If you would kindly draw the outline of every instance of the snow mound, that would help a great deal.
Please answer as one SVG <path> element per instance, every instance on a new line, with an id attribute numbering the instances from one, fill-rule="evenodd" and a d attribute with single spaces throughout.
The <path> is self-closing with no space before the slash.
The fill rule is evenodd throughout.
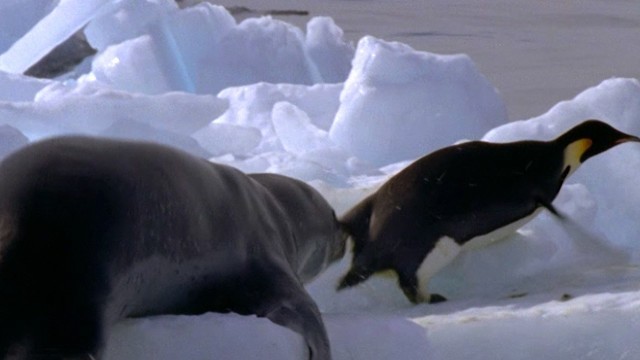
<path id="1" fill-rule="evenodd" d="M 359 41 L 353 67 L 340 98 L 341 104 L 330 132 L 331 139 L 360 158 L 380 166 L 403 160 L 414 159 L 441 147 L 449 145 L 458 140 L 478 138 L 488 130 L 507 121 L 506 110 L 495 89 L 476 69 L 467 55 L 438 55 L 415 51 L 405 44 L 389 43 L 368 36 Z"/>
<path id="2" fill-rule="evenodd" d="M 307 39 L 301 30 L 287 23 L 269 18 L 250 18 L 238 24 L 223 7 L 204 3 L 181 11 L 172 11 L 161 5 L 128 5 L 124 14 L 113 15 L 88 29 L 90 41 L 105 50 L 96 57 L 91 74 L 86 77 L 86 81 L 97 81 L 118 89 L 153 94 L 176 90 L 189 92 L 215 94 L 228 87 L 252 84 L 258 82 L 309 84 L 321 82 L 341 82 L 347 74 L 353 51 L 352 46 L 342 39 L 342 33 L 332 21 L 319 18 L 310 23 Z M 125 30 L 116 36 L 111 35 L 110 28 L 125 25 Z M 146 14 L 139 23 L 137 15 L 142 13 Z"/>

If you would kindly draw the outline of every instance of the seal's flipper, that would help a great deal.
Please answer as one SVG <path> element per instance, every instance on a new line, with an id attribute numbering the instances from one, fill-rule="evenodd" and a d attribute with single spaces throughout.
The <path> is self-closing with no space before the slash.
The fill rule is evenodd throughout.
<path id="1" fill-rule="evenodd" d="M 278 307 L 265 316 L 275 323 L 286 327 L 302 335 L 306 342 L 309 349 L 309 360 L 331 360 L 331 355 L 328 337 L 324 328 L 319 311 L 315 304 L 311 300 L 305 301 L 299 301 L 302 299 L 295 299 L 294 301 L 288 302 L 284 302 Z"/>
<path id="2" fill-rule="evenodd" d="M 288 328 L 303 336 L 309 349 L 309 360 L 331 360 L 331 352 L 328 337 L 318 308 L 314 302 L 299 282 L 294 279 L 288 277 L 278 280 L 279 288 L 274 290 L 263 303 L 271 305 L 257 311 L 256 315 L 266 317 L 275 323 Z"/>

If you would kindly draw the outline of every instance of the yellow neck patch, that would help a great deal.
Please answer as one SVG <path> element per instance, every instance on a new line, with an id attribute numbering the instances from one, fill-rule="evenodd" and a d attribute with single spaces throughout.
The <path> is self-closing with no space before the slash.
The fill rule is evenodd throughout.
<path id="1" fill-rule="evenodd" d="M 593 143 L 591 139 L 584 138 L 573 142 L 566 147 L 564 153 L 564 164 L 563 169 L 569 166 L 570 168 L 567 177 L 571 175 L 581 164 L 580 160 L 582 156 L 585 152 Z"/>

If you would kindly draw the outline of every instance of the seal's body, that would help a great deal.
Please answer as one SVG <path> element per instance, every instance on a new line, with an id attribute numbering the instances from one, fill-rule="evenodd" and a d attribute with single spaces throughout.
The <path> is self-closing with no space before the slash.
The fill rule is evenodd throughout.
<path id="1" fill-rule="evenodd" d="M 397 273 L 400 287 L 412 302 L 433 300 L 427 289 L 428 280 L 456 257 L 461 250 L 486 245 L 511 233 L 535 216 L 543 207 L 558 215 L 551 204 L 566 178 L 585 160 L 623 142 L 638 141 L 637 137 L 622 133 L 599 121 L 585 121 L 553 141 L 523 141 L 500 144 L 475 141 L 443 148 L 418 160 L 387 181 L 379 190 L 355 206 L 341 220 L 354 240 L 354 258 L 350 270 L 340 283 L 339 289 L 360 283 L 376 272 L 391 269 Z"/>
<path id="2" fill-rule="evenodd" d="M 45 141 L 29 146 L 6 159 L 0 166 L 0 358 L 4 358 L 12 345 L 21 344 L 28 356 L 63 357 L 99 354 L 106 330 L 119 319 L 160 314 L 196 314 L 208 311 L 234 312 L 262 316 L 302 334 L 308 345 L 312 359 L 330 359 L 328 338 L 317 307 L 302 286 L 301 279 L 309 279 L 343 254 L 344 240 L 332 210 L 323 198 L 304 183 L 278 175 L 246 175 L 230 167 L 215 164 L 160 145 L 78 137 L 65 137 Z M 284 190 L 289 196 L 281 199 Z"/>

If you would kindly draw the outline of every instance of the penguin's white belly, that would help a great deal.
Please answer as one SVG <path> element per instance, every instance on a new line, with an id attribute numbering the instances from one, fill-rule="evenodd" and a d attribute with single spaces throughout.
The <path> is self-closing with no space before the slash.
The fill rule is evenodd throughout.
<path id="1" fill-rule="evenodd" d="M 473 238 L 466 242 L 462 246 L 462 250 L 476 250 L 485 247 L 505 238 L 514 233 L 520 228 L 530 221 L 542 211 L 543 207 L 539 207 L 531 214 L 514 222 L 507 224 L 507 225 L 494 230 L 486 234 L 480 235 Z"/>
<path id="2" fill-rule="evenodd" d="M 455 259 L 461 251 L 465 251 L 477 249 L 484 247 L 503 239 L 517 231 L 521 227 L 535 217 L 544 207 L 540 207 L 528 216 L 518 220 L 484 235 L 476 236 L 461 246 L 455 240 L 448 236 L 444 236 L 439 239 L 432 250 L 429 252 L 419 267 L 416 273 L 418 284 L 418 296 L 420 301 L 429 301 L 430 295 L 428 288 L 428 284 L 432 277 Z"/>

